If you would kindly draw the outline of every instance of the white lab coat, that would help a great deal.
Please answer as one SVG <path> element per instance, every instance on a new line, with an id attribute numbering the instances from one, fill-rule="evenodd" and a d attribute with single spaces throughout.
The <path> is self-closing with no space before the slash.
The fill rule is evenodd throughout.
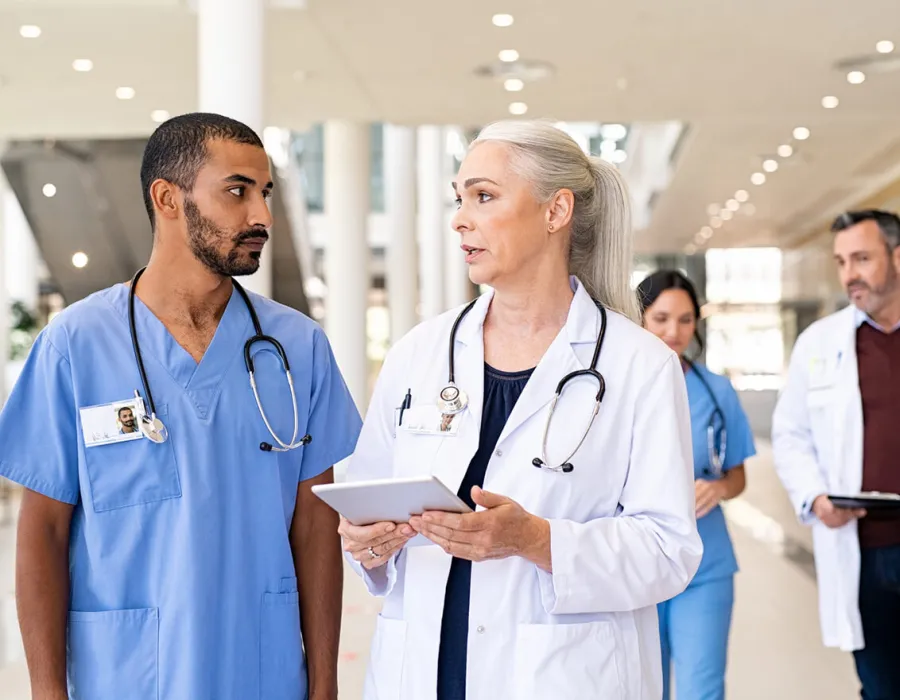
<path id="1" fill-rule="evenodd" d="M 856 520 L 838 529 L 829 529 L 810 512 L 814 498 L 822 493 L 855 494 L 861 490 L 863 470 L 863 419 L 856 350 L 856 311 L 852 305 L 813 324 L 800 335 L 793 350 L 787 380 L 774 413 L 772 435 L 775 466 L 801 521 L 812 524 L 819 595 L 820 620 L 824 645 L 851 651 L 863 648 L 864 643 L 858 603 L 860 566 L 860 552 Z"/>
<path id="2" fill-rule="evenodd" d="M 550 520 L 553 575 L 518 557 L 472 565 L 467 677 L 467 700 L 582 700 L 657 700 L 661 695 L 661 665 L 656 604 L 682 592 L 698 568 L 703 548 L 696 530 L 689 412 L 682 370 L 676 356 L 657 339 L 623 316 L 611 313 L 599 367 L 608 388 L 598 416 L 583 446 L 571 460 L 576 470 L 566 475 L 536 469 L 531 461 L 540 454 L 542 433 L 556 385 L 565 374 L 589 366 L 601 318 L 589 296 L 573 277 L 577 290 L 566 325 L 535 369 L 501 434 L 486 474 L 485 489 L 514 499 L 529 512 Z M 483 394 L 483 323 L 493 294 L 484 294 L 459 327 L 455 345 L 457 383 L 470 397 L 457 437 L 394 432 L 394 413 L 410 387 L 414 406 L 434 403 L 448 376 L 448 338 L 459 308 L 418 326 L 392 349 L 386 360 L 347 477 L 352 480 L 434 474 L 456 492 L 479 443 Z M 386 597 L 374 636 L 364 698 L 368 700 L 433 700 L 436 695 L 436 674 L 444 594 L 451 558 L 437 545 L 407 547 L 383 568 L 368 573 L 356 566 L 371 593 Z M 549 460 L 560 460 L 574 447 L 592 410 L 597 383 L 581 378 L 567 388 L 557 406 L 549 441 Z"/>

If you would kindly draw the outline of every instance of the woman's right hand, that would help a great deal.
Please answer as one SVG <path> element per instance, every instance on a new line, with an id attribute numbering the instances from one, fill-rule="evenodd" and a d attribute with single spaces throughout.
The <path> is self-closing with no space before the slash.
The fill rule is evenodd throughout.
<path id="1" fill-rule="evenodd" d="M 368 570 L 374 569 L 383 565 L 411 539 L 417 534 L 408 524 L 397 524 L 390 522 L 383 522 L 365 526 L 354 526 L 342 517 L 338 531 L 342 538 L 344 551 L 350 553 L 355 560 Z"/>

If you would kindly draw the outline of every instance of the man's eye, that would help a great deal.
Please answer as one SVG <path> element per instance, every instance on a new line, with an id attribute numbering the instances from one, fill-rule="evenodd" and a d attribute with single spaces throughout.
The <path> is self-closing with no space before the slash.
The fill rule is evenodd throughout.
<path id="1" fill-rule="evenodd" d="M 228 190 L 229 192 L 238 197 L 242 197 L 244 193 L 244 187 L 242 186 L 237 186 L 239 187 L 234 187 Z"/>

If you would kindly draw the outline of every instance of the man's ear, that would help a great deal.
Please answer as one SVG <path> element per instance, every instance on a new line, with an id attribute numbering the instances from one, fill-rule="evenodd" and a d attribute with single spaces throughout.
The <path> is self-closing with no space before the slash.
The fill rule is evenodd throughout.
<path id="1" fill-rule="evenodd" d="M 153 206 L 156 218 L 173 219 L 177 218 L 181 209 L 181 199 L 179 189 L 176 185 L 163 179 L 157 179 L 150 186 L 150 196 Z"/>

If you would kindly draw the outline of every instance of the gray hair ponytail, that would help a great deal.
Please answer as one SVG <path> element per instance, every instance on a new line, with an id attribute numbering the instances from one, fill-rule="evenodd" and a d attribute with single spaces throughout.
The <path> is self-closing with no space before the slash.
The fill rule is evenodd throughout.
<path id="1" fill-rule="evenodd" d="M 617 168 L 601 159 L 587 156 L 570 136 L 550 123 L 539 121 L 503 121 L 486 126 L 472 144 L 472 149 L 482 142 L 491 141 L 509 144 L 513 152 L 511 164 L 518 174 L 531 182 L 539 201 L 546 202 L 561 189 L 569 189 L 574 193 L 575 203 L 571 227 L 569 271 L 579 278 L 591 296 L 608 308 L 636 321 L 640 318 L 637 297 L 630 284 L 632 264 L 631 204 L 626 184 Z"/>

